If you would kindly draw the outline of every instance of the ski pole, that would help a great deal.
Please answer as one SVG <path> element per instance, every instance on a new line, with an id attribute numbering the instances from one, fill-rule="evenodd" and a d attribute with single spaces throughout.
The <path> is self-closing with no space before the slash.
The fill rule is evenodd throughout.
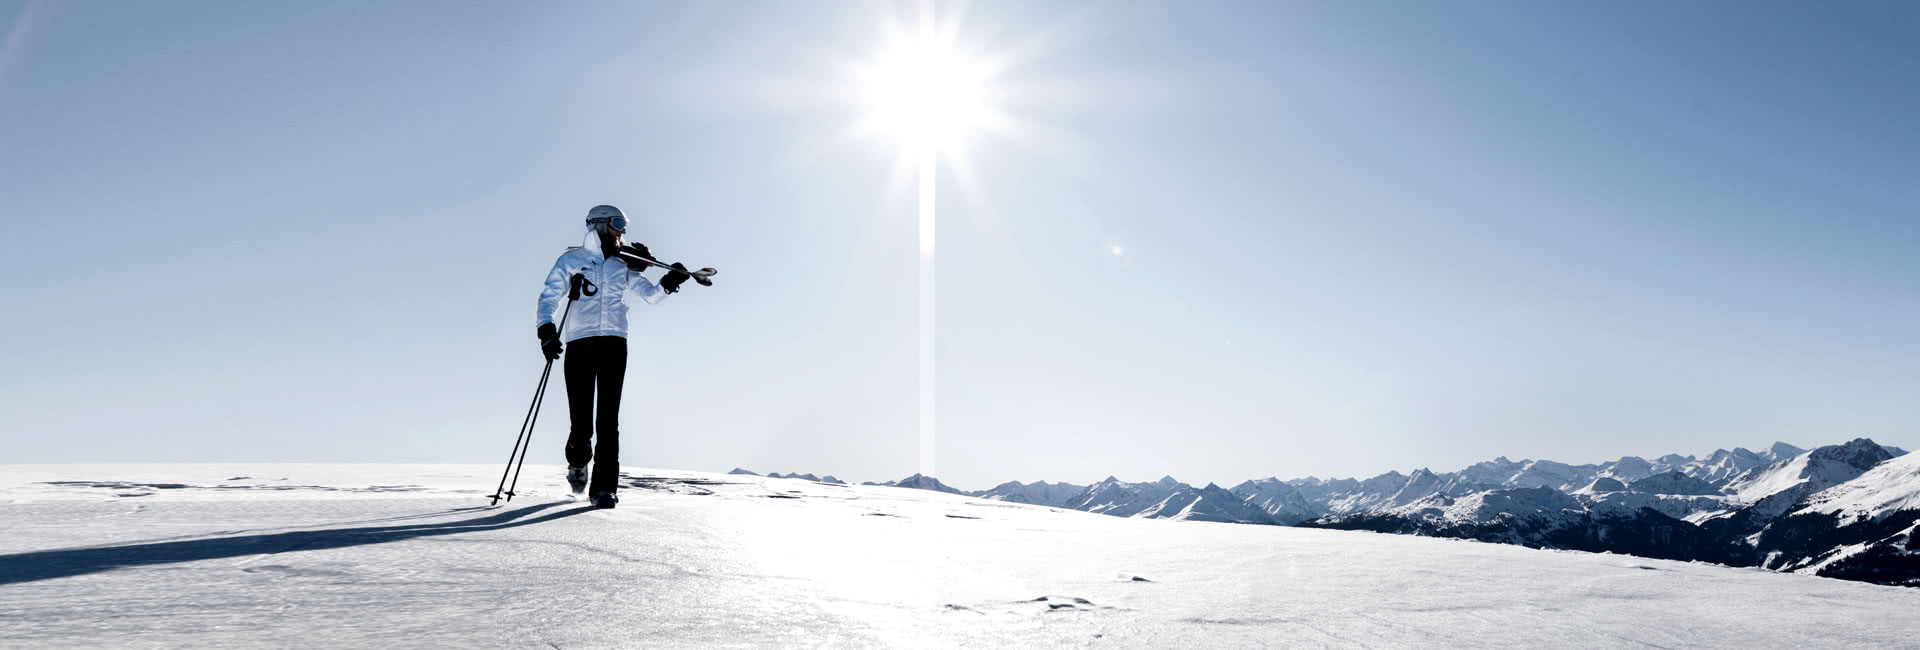
<path id="1" fill-rule="evenodd" d="M 546 388 L 549 383 L 547 379 L 551 366 L 551 360 L 549 360 L 547 370 L 543 372 L 543 377 L 535 399 L 535 405 L 526 428 L 526 443 L 519 448 L 517 461 L 513 461 L 514 468 L 512 480 L 509 484 L 505 493 L 508 501 L 512 499 L 516 492 L 518 478 L 527 453 L 531 446 L 531 435 L 537 423 L 539 408 L 543 401 Z"/>
<path id="2" fill-rule="evenodd" d="M 548 383 L 545 376 L 548 372 L 543 372 L 543 380 L 536 399 L 536 404 L 526 429 L 526 444 L 521 447 L 518 460 L 515 464 L 512 481 L 508 484 L 506 492 L 508 502 L 514 496 L 519 476 L 524 465 L 526 455 L 531 446 L 531 436 L 537 423 L 539 405 L 543 403 L 545 390 Z M 582 274 L 576 273 L 570 279 L 568 314 L 563 314 L 560 332 L 564 332 L 564 322 L 569 314 L 571 305 L 582 295 L 591 296 L 596 295 L 598 289 Z M 550 359 L 546 370 L 550 372 L 551 361 Z"/>
<path id="3" fill-rule="evenodd" d="M 523 417 L 523 421 L 499 484 L 491 498 L 491 505 L 496 505 L 500 502 L 503 492 L 509 502 L 513 495 L 512 491 L 506 489 L 508 471 L 512 469 L 517 458 L 523 455 L 523 448 L 529 444 L 528 436 L 534 416 L 543 400 L 545 390 L 549 380 L 553 359 L 547 359 L 527 415 Z M 562 319 L 562 328 L 570 313 L 571 299 Z"/>
<path id="4" fill-rule="evenodd" d="M 507 501 L 511 501 L 517 487 L 518 469 L 524 462 L 526 451 L 530 448 L 531 436 L 549 381 L 553 360 L 548 358 L 527 415 L 523 419 L 523 423 L 496 491 L 491 497 L 491 505 L 497 505 L 504 493 Z M 575 274 L 570 280 L 569 299 L 556 332 L 564 333 L 571 306 L 583 292 L 590 296 L 597 292 L 582 274 Z M 510 470 L 514 481 L 510 487 L 507 482 Z"/>
<path id="5" fill-rule="evenodd" d="M 492 501 L 489 505 L 498 505 L 504 492 L 510 502 L 513 492 L 505 491 L 508 473 L 514 465 L 515 459 L 521 455 L 523 446 L 526 442 L 530 421 L 537 410 L 542 399 L 549 378 L 553 360 L 548 359 L 542 374 L 527 415 L 523 418 L 523 422 L 495 493 L 490 497 Z M 563 323 L 567 317 L 563 314 Z"/>

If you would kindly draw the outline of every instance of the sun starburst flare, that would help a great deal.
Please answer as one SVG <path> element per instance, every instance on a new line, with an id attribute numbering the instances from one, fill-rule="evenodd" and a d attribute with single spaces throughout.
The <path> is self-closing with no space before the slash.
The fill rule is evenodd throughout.
<path id="1" fill-rule="evenodd" d="M 1064 31 L 1046 26 L 1003 36 L 1025 36 L 1004 42 L 977 39 L 964 28 L 965 4 L 921 0 L 910 4 L 887 5 L 888 11 L 877 17 L 875 46 L 853 56 L 833 52 L 815 70 L 830 71 L 832 78 L 797 78 L 768 84 L 762 88 L 770 102 L 796 108 L 831 108 L 852 118 L 825 143 L 827 149 L 880 147 L 892 152 L 893 176 L 884 188 L 887 198 L 899 197 L 904 185 L 916 198 L 918 281 L 918 396 L 919 465 L 922 475 L 934 475 L 935 423 L 935 282 L 937 183 L 948 180 L 965 206 L 969 222 L 989 243 L 986 251 L 996 268 L 1017 270 L 1026 264 L 1016 256 L 1005 255 L 1007 235 L 992 208 L 975 161 L 987 144 L 1007 144 L 1026 152 L 1060 152 L 1059 134 L 1018 113 L 1061 107 L 1062 98 L 1079 97 L 1077 82 L 1018 79 L 1013 76 L 1056 47 Z M 910 14 L 892 11 L 912 7 Z"/>
<path id="2" fill-rule="evenodd" d="M 863 131 L 901 144 L 912 157 L 950 155 L 963 151 L 971 137 L 994 122 L 996 93 L 992 68 L 959 48 L 951 37 L 942 37 L 940 30 L 923 28 L 916 37 L 895 32 L 872 61 L 857 66 L 854 73 L 859 99 L 864 108 Z"/>
<path id="3" fill-rule="evenodd" d="M 958 20 L 944 26 L 937 20 L 933 0 L 921 0 L 916 31 L 896 25 L 889 27 L 883 46 L 871 60 L 854 67 L 854 85 L 862 108 L 861 131 L 897 143 L 902 159 L 917 168 L 919 245 L 918 320 L 918 416 L 919 470 L 922 475 L 935 476 L 936 424 L 935 411 L 935 319 L 936 183 L 942 159 L 965 170 L 969 139 L 996 121 L 994 70 L 983 58 L 963 50 L 958 43 Z"/>

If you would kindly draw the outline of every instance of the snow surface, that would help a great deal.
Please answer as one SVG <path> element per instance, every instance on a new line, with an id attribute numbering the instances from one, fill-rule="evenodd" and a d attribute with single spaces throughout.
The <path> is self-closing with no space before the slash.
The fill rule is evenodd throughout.
<path id="1" fill-rule="evenodd" d="M 621 508 L 598 512 L 564 500 L 560 467 L 528 466 L 518 500 L 485 508 L 499 471 L 495 466 L 264 465 L 98 466 L 0 466 L 0 648 L 307 648 L 537 647 L 544 648 L 1418 648 L 1911 648 L 1920 631 L 1920 590 L 1743 569 L 1399 535 L 1115 517 L 917 490 L 706 473 L 636 470 L 624 479 Z"/>

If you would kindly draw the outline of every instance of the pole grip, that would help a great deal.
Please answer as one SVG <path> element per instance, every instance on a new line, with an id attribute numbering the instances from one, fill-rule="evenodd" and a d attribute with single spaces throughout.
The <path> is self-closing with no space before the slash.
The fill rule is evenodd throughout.
<path id="1" fill-rule="evenodd" d="M 596 295 L 598 290 L 597 286 L 592 283 L 581 273 L 574 273 L 570 279 L 569 302 L 576 301 L 583 295 L 590 297 Z"/>

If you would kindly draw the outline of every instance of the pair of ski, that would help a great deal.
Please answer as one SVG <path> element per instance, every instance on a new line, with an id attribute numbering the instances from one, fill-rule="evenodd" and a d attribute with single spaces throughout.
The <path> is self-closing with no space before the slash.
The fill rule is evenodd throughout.
<path id="1" fill-rule="evenodd" d="M 712 278 L 717 272 L 714 268 L 708 267 L 697 270 L 676 269 L 672 265 L 663 263 L 646 254 L 637 251 L 645 249 L 637 249 L 630 247 L 623 247 L 617 254 L 623 258 L 628 258 L 667 270 L 671 272 L 676 271 L 685 273 L 702 286 L 713 286 Z"/>

